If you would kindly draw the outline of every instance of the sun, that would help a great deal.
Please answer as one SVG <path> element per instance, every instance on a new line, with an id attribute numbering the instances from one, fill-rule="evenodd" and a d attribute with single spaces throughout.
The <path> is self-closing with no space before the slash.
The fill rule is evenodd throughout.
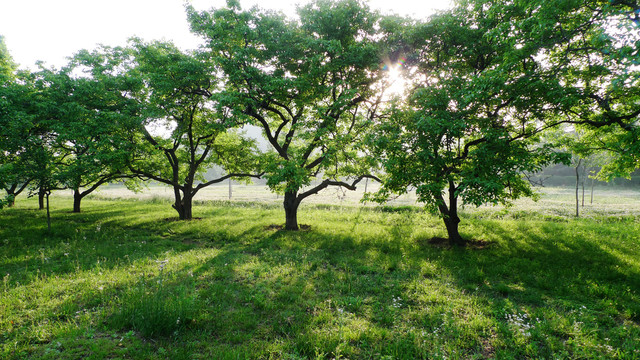
<path id="1" fill-rule="evenodd" d="M 399 95 L 403 93 L 406 88 L 407 83 L 405 78 L 403 76 L 402 69 L 398 66 L 394 66 L 389 69 L 387 74 L 387 78 L 388 86 L 386 90 L 386 93 L 392 96 Z"/>
<path id="2" fill-rule="evenodd" d="M 404 75 L 403 67 L 405 63 L 406 59 L 401 57 L 396 63 L 392 64 L 386 64 L 381 68 L 384 72 L 384 83 L 385 81 L 384 93 L 386 97 L 394 97 L 403 94 L 407 86 L 407 81 Z"/>

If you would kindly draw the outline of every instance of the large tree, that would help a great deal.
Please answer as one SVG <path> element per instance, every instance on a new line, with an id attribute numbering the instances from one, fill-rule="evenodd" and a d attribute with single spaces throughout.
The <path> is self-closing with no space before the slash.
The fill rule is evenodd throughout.
<path id="1" fill-rule="evenodd" d="M 537 145 L 534 137 L 545 128 L 543 120 L 554 113 L 544 105 L 557 92 L 560 84 L 544 71 L 535 57 L 540 44 L 522 44 L 512 20 L 522 18 L 529 9 L 515 4 L 492 7 L 490 2 L 477 2 L 462 2 L 452 10 L 432 17 L 429 21 L 406 30 L 402 39 L 406 49 L 415 49 L 407 55 L 413 82 L 408 99 L 390 110 L 388 120 L 380 123 L 371 142 L 381 156 L 387 174 L 379 198 L 384 198 L 390 193 L 401 193 L 414 186 L 419 200 L 443 218 L 451 245 L 463 245 L 465 241 L 457 230 L 460 220 L 458 209 L 461 202 L 477 206 L 487 203 L 508 203 L 510 199 L 534 195 L 529 183 L 523 176 L 523 172 L 535 172 L 549 162 L 562 159 L 550 147 Z"/>
<path id="2" fill-rule="evenodd" d="M 231 178 L 240 179 L 259 177 L 255 139 L 248 138 L 235 129 L 242 124 L 226 109 L 217 107 L 220 83 L 216 76 L 212 77 L 217 71 L 208 59 L 197 53 L 184 53 L 170 43 L 162 42 L 144 43 L 134 38 L 132 47 L 133 55 L 133 68 L 129 70 L 128 76 L 145 85 L 137 93 L 136 98 L 142 111 L 139 120 L 132 129 L 132 140 L 137 143 L 135 157 L 129 165 L 131 172 L 173 187 L 175 201 L 173 206 L 182 220 L 192 219 L 192 201 L 196 194 L 205 187 Z M 213 179 L 204 179 L 204 173 L 214 165 L 222 167 L 227 174 Z"/>
<path id="3" fill-rule="evenodd" d="M 226 7 L 207 12 L 197 12 L 192 8 L 187 8 L 192 30 L 206 39 L 209 56 L 224 74 L 225 90 L 218 105 L 260 127 L 272 150 L 264 159 L 267 183 L 272 190 L 284 194 L 285 228 L 293 231 L 299 229 L 297 216 L 299 205 L 305 199 L 330 186 L 340 186 L 354 191 L 359 181 L 371 173 L 371 164 L 363 159 L 362 136 L 367 130 L 378 105 L 380 93 L 375 85 L 379 80 L 380 52 L 375 30 L 379 17 L 357 0 L 340 1 L 318 1 L 298 9 L 299 19 L 288 19 L 283 15 L 255 8 L 243 11 L 237 1 L 229 1 Z M 316 185 L 310 185 L 317 176 L 321 178 Z"/>

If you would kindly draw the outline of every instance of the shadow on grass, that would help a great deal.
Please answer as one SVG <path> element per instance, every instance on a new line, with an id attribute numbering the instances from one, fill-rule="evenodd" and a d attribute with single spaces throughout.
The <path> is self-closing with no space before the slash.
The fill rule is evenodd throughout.
<path id="1" fill-rule="evenodd" d="M 425 246 L 414 235 L 414 228 L 425 224 L 400 212 L 389 218 L 370 211 L 355 214 L 355 225 L 344 225 L 345 217 L 354 218 L 353 212 L 314 224 L 309 231 L 293 232 L 267 228 L 280 216 L 280 209 L 216 208 L 201 211 L 206 216 L 201 222 L 160 222 L 154 217 L 138 219 L 133 211 L 93 211 L 68 217 L 70 227 L 50 239 L 30 239 L 30 252 L 41 246 L 53 247 L 80 225 L 82 234 L 97 230 L 93 222 L 112 225 L 115 239 L 74 238 L 85 250 L 97 243 L 96 255 L 106 258 L 105 268 L 122 267 L 122 251 L 106 257 L 110 247 L 132 240 L 131 228 L 135 228 L 135 241 L 147 239 L 137 258 L 177 257 L 189 251 L 215 247 L 216 254 L 184 266 L 177 264 L 165 285 L 171 289 L 186 285 L 197 297 L 195 318 L 175 335 L 155 339 L 148 351 L 185 352 L 184 343 L 197 344 L 189 351 L 230 356 L 250 352 L 251 358 L 320 357 L 379 358 L 387 355 L 400 359 L 450 357 L 547 357 L 563 353 L 577 357 L 581 342 L 613 338 L 622 349 L 626 344 L 622 324 L 631 321 L 637 332 L 640 274 L 637 266 L 630 266 L 621 255 L 633 254 L 633 246 L 626 243 L 610 246 L 608 241 L 594 241 L 589 234 L 615 235 L 621 229 L 577 222 L 562 224 L 534 222 L 473 220 L 473 231 L 492 235 L 493 246 L 483 249 L 450 249 Z M 108 323 L 120 298 L 126 298 L 131 283 L 108 285 L 99 294 L 86 290 L 54 308 L 48 316 L 51 322 L 67 321 L 82 308 L 106 308 L 103 332 L 125 332 L 129 328 Z M 544 319 L 532 325 L 532 335 L 526 335 L 511 316 L 526 314 Z M 38 265 L 35 258 L 11 265 L 16 272 Z M 53 275 L 65 275 L 72 269 L 46 268 Z M 39 234 L 29 227 L 20 236 L 25 237 Z M 584 322 L 584 330 L 574 330 L 575 323 Z M 575 312 L 586 307 L 584 316 Z M 17 221 L 18 215 L 4 220 Z M 77 299 L 86 299 L 77 307 Z M 158 281 L 153 275 L 147 281 Z M 86 266 L 96 265 L 88 260 Z"/>

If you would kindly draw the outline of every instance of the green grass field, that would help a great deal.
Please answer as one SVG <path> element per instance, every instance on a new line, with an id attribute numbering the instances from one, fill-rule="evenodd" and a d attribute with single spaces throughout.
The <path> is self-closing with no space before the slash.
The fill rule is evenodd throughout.
<path id="1" fill-rule="evenodd" d="M 36 210 L 36 201 L 19 198 L 15 208 L 1 210 L 0 214 L 0 359 L 407 359 L 640 358 L 640 192 L 597 189 L 594 205 L 586 204 L 583 218 L 573 219 L 572 191 L 548 188 L 538 204 L 523 199 L 510 208 L 465 209 L 461 230 L 462 236 L 483 241 L 480 245 L 457 250 L 429 243 L 430 238 L 447 235 L 440 220 L 416 208 L 359 206 L 356 200 L 342 199 L 344 206 L 309 203 L 300 208 L 299 222 L 310 226 L 297 233 L 278 230 L 285 217 L 274 195 L 264 201 L 249 193 L 257 202 L 202 201 L 193 210 L 198 220 L 178 222 L 168 200 L 156 194 L 124 197 L 111 187 L 83 203 L 83 214 L 71 214 L 71 198 L 56 194 L 52 198 L 53 230 L 47 234 L 45 212 Z"/>

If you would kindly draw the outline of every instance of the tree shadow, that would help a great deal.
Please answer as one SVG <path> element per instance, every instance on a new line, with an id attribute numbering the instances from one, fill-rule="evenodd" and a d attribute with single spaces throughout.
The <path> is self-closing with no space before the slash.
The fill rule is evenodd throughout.
<path id="1" fill-rule="evenodd" d="M 624 255 L 633 254 L 633 246 L 626 243 L 613 245 L 594 242 L 588 237 L 590 225 L 580 223 L 560 224 L 532 222 L 473 221 L 474 232 L 491 234 L 492 246 L 482 249 L 433 247 L 422 244 L 414 228 L 425 225 L 419 219 L 407 218 L 405 213 L 386 216 L 368 212 L 348 213 L 342 221 L 315 225 L 309 231 L 291 232 L 269 227 L 278 208 L 259 213 L 251 209 L 233 210 L 215 208 L 207 211 L 204 220 L 193 223 L 160 222 L 151 217 L 132 223 L 119 211 L 81 215 L 80 219 L 121 226 L 123 237 L 133 225 L 137 229 L 136 242 L 145 237 L 153 246 L 144 246 L 136 259 L 165 257 L 171 259 L 191 251 L 211 249 L 216 251 L 187 265 L 172 268 L 168 287 L 188 286 L 198 297 L 196 320 L 175 336 L 153 340 L 150 351 L 183 351 L 186 340 L 199 344 L 194 351 L 218 352 L 221 358 L 249 351 L 253 357 L 325 357 L 376 358 L 391 356 L 401 359 L 432 358 L 458 351 L 454 357 L 480 357 L 507 353 L 515 357 L 550 357 L 564 345 L 558 345 L 574 337 L 562 323 L 582 319 L 572 311 L 586 306 L 595 323 L 585 331 L 601 326 L 597 337 L 613 336 L 606 331 L 626 321 L 638 322 L 640 281 L 640 271 L 612 252 L 611 248 Z M 106 285 L 99 295 L 93 290 L 78 294 L 47 311 L 46 318 L 53 322 L 73 320 L 77 311 L 112 306 L 131 289 L 131 282 Z M 528 312 L 548 315 L 548 325 L 539 325 L 526 343 L 511 317 Z M 110 312 L 97 316 L 103 332 L 124 333 L 127 329 L 116 328 L 108 323 Z M 104 256 L 113 240 L 95 238 L 93 242 L 105 241 L 105 246 L 98 249 Z M 38 259 L 15 264 L 15 269 L 36 266 Z M 61 276 L 72 271 L 50 267 L 46 270 Z M 114 259 L 103 266 L 110 269 L 125 265 Z M 92 223 L 81 230 L 99 234 Z M 343 225 L 348 216 L 354 224 Z M 73 336 L 74 330 L 59 336 Z M 156 281 L 155 274 L 147 280 Z"/>

